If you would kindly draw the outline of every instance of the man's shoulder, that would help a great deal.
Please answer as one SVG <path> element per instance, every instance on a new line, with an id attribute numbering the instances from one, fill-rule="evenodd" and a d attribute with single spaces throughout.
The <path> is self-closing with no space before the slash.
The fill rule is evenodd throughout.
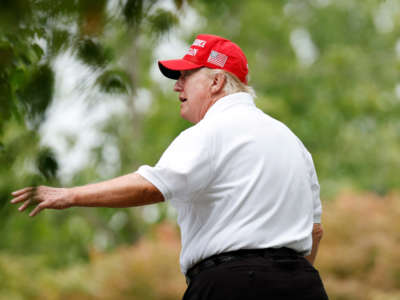
<path id="1" fill-rule="evenodd" d="M 234 106 L 227 109 L 199 123 L 205 130 L 214 131 L 228 131 L 233 130 L 244 129 L 249 126 L 265 127 L 274 126 L 280 126 L 285 124 L 275 119 L 255 106 L 250 106 L 244 105 L 240 106 Z"/>
<path id="2" fill-rule="evenodd" d="M 193 145 L 205 142 L 213 135 L 213 131 L 211 126 L 208 125 L 210 124 L 205 124 L 201 122 L 198 123 L 184 130 L 175 138 L 174 143 L 179 142 Z"/>

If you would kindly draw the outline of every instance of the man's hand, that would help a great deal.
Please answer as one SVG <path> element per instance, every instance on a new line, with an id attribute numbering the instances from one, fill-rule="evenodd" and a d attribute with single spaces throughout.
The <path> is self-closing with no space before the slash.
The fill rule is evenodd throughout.
<path id="1" fill-rule="evenodd" d="M 24 211 L 28 206 L 33 204 L 37 204 L 36 208 L 28 215 L 33 217 L 46 208 L 55 209 L 64 209 L 73 206 L 73 195 L 71 190 L 66 188 L 57 188 L 45 186 L 40 186 L 38 187 L 29 187 L 13 192 L 12 195 L 14 197 L 11 201 L 12 204 L 23 203 L 23 205 L 19 207 L 19 211 Z"/>

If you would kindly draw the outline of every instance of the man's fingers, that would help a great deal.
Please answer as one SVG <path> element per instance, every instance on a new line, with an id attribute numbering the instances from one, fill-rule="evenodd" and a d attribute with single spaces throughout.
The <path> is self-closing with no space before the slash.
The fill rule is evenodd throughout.
<path id="1" fill-rule="evenodd" d="M 36 188 L 34 187 L 28 187 L 12 192 L 11 194 L 12 196 L 17 197 L 27 192 L 30 192 L 34 190 Z"/>
<path id="2" fill-rule="evenodd" d="M 44 202 L 40 203 L 29 215 L 31 217 L 33 217 L 42 211 L 45 207 L 46 206 L 42 203 Z"/>
<path id="3" fill-rule="evenodd" d="M 24 204 L 17 209 L 20 211 L 22 211 L 26 209 L 32 202 L 33 201 L 29 200 L 28 201 L 27 200 Z"/>
<path id="4" fill-rule="evenodd" d="M 45 204 L 44 199 L 41 198 L 37 192 L 38 187 L 26 187 L 24 188 L 13 192 L 10 194 L 14 197 L 11 201 L 12 205 L 13 204 L 24 202 L 18 209 L 20 210 L 18 211 L 23 211 L 30 205 L 35 203 L 39 203 L 29 215 L 29 216 L 33 217 L 39 213 L 48 206 Z"/>
<path id="5" fill-rule="evenodd" d="M 11 202 L 13 204 L 17 203 L 22 202 L 28 199 L 32 196 L 31 193 L 26 193 L 24 194 L 23 194 L 17 197 L 12 199 Z"/>

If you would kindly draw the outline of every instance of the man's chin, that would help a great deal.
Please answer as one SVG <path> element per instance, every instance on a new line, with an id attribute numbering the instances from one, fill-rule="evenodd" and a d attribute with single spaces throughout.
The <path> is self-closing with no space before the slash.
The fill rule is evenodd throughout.
<path id="1" fill-rule="evenodd" d="M 197 123 L 197 122 L 188 116 L 185 112 L 181 110 L 180 113 L 181 117 L 187 121 L 193 124 Z"/>

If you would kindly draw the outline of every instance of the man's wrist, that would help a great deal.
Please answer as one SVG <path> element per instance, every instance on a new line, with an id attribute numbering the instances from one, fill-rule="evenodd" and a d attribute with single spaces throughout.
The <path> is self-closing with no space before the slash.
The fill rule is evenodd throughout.
<path id="1" fill-rule="evenodd" d="M 78 206 L 79 199 L 78 198 L 78 194 L 79 194 L 76 187 L 72 187 L 67 189 L 68 199 L 68 203 L 69 207 L 76 206 Z"/>

